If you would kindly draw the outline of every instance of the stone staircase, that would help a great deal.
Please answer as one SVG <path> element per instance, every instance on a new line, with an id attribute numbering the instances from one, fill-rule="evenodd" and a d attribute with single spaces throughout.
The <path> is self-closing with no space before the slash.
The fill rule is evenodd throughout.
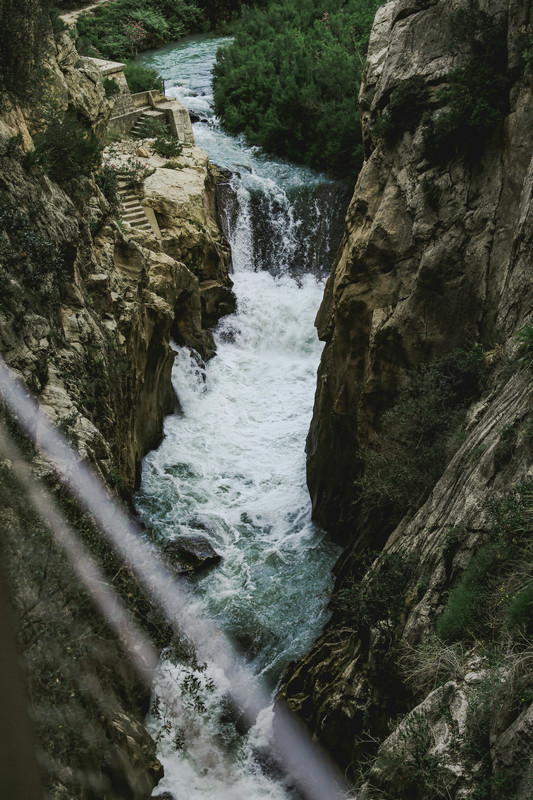
<path id="1" fill-rule="evenodd" d="M 166 113 L 163 111 L 152 109 L 143 110 L 129 134 L 136 138 L 143 138 L 143 128 L 146 122 L 157 120 L 163 122 L 167 130 L 169 130 Z"/>
<path id="2" fill-rule="evenodd" d="M 128 185 L 127 181 L 119 179 L 117 193 L 120 199 L 121 205 L 121 218 L 131 226 L 152 232 L 153 228 L 137 196 Z"/>

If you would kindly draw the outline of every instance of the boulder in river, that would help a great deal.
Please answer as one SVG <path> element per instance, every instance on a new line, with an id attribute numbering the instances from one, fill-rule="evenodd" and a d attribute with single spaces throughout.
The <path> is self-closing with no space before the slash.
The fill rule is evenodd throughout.
<path id="1" fill-rule="evenodd" d="M 220 562 L 222 558 L 213 548 L 207 538 L 200 535 L 190 535 L 192 536 L 181 537 L 168 543 L 163 549 L 163 554 L 168 563 L 177 574 L 184 575 L 190 575 L 199 572 Z"/>

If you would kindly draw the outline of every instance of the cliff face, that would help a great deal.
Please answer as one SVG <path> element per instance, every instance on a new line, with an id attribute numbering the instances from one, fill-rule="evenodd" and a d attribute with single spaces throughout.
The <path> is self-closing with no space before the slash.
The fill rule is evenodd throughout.
<path id="1" fill-rule="evenodd" d="M 31 138 L 21 110 L 10 110 L 0 122 L 3 152 L 0 188 L 5 203 L 31 221 L 34 231 L 63 257 L 70 279 L 55 313 L 40 302 L 38 285 L 25 292 L 12 274 L 9 278 L 15 302 L 3 304 L 0 347 L 4 357 L 37 395 L 52 418 L 77 440 L 81 453 L 87 456 L 107 479 L 111 470 L 127 496 L 134 488 L 142 456 L 160 440 L 163 415 L 173 408 L 174 399 L 169 377 L 173 359 L 169 336 L 195 349 L 204 360 L 214 354 L 213 338 L 206 326 L 235 307 L 229 276 L 229 249 L 218 226 L 215 208 L 215 175 L 204 152 L 196 148 L 185 148 L 179 171 L 161 168 L 164 160 L 147 152 L 141 166 L 152 175 L 138 189 L 148 206 L 160 210 L 161 238 L 112 219 L 110 206 L 91 177 L 63 189 L 43 175 L 34 175 L 21 164 L 22 153 L 9 150 L 9 140 L 20 133 L 28 149 Z M 83 115 L 98 129 L 111 111 L 98 72 L 87 58 L 75 70 L 72 48 L 67 59 L 63 34 L 54 64 L 52 90 L 55 104 Z M 215 285 L 219 295 L 206 313 L 204 295 Z M 130 143 L 128 158 L 134 157 L 139 145 Z"/>
<path id="2" fill-rule="evenodd" d="M 514 2 L 461 3 L 393 1 L 382 6 L 376 14 L 360 100 L 367 155 L 347 216 L 345 233 L 316 321 L 320 338 L 326 343 L 319 371 L 314 413 L 307 444 L 309 485 L 315 517 L 344 547 L 330 623 L 310 654 L 287 672 L 282 694 L 363 788 L 363 796 L 399 798 L 462 797 L 521 798 L 530 797 L 533 743 L 530 694 L 515 695 L 511 685 L 524 687 L 522 667 L 532 659 L 528 643 L 515 644 L 508 627 L 512 603 L 528 584 L 515 576 L 532 568 L 526 544 L 531 531 L 531 368 L 520 359 L 515 332 L 531 321 L 532 293 L 531 272 L 533 145 L 530 133 L 533 119 L 532 84 L 521 53 L 531 44 L 531 4 Z M 396 488 L 414 479 L 393 452 L 426 454 L 427 473 L 432 472 L 432 446 L 423 427 L 424 393 L 436 391 L 435 380 L 452 380 L 451 359 L 475 346 L 482 365 L 481 387 L 461 400 L 462 424 L 450 429 L 442 468 L 426 489 L 413 495 L 391 515 Z M 468 80 L 454 97 L 453 85 L 490 62 L 484 37 L 493 30 L 501 46 L 497 74 L 499 105 L 492 130 L 464 118 Z M 437 153 L 435 132 L 454 115 L 463 122 Z M 486 626 L 457 621 L 460 604 L 473 619 L 485 615 Z M 404 434 L 413 408 L 420 410 L 420 428 Z M 502 521 L 502 508 L 514 503 L 517 519 Z M 370 481 L 380 484 L 376 502 L 367 500 Z M 473 605 L 468 605 L 471 586 L 482 586 Z M 515 568 L 502 566 L 514 546 Z M 436 625 L 436 621 L 446 609 L 448 627 Z M 382 489 L 389 460 L 394 472 Z M 464 591 L 453 607 L 453 587 Z M 460 633 L 450 633 L 450 613 Z M 524 663 L 510 655 L 514 645 Z M 482 30 L 467 20 L 483 20 Z M 435 405 L 437 418 L 447 410 Z"/>
<path id="3" fill-rule="evenodd" d="M 196 350 L 199 358 L 210 358 L 216 350 L 208 326 L 235 307 L 229 276 L 229 249 L 216 220 L 215 175 L 204 152 L 194 147 L 184 149 L 179 170 L 163 169 L 163 161 L 146 149 L 142 158 L 150 178 L 135 190 L 159 218 L 161 237 L 118 220 L 92 176 L 57 184 L 25 160 L 41 110 L 4 105 L 0 119 L 0 214 L 2 218 L 0 281 L 0 352 L 52 419 L 109 485 L 128 501 L 139 478 L 141 457 L 161 440 L 163 416 L 176 405 L 170 379 L 173 358 L 170 337 Z M 36 723 L 50 797 L 147 798 L 161 770 L 154 756 L 154 746 L 142 726 L 149 692 L 136 678 L 116 642 L 92 608 L 37 517 L 19 504 L 20 490 L 13 481 L 9 462 L 0 462 L 1 527 L 7 576 L 17 613 Z M 57 113 L 78 116 L 100 134 L 111 112 L 100 75 L 89 60 L 79 59 L 68 37 L 61 33 L 48 55 L 47 98 Z M 160 645 L 165 643 L 165 630 L 124 566 L 107 551 L 89 519 L 75 510 L 60 490 L 57 494 L 75 528 L 110 573 L 138 617 L 146 623 Z M 33 463 L 37 474 L 58 490 L 49 468 L 36 456 Z"/>
<path id="4" fill-rule="evenodd" d="M 468 343 L 499 344 L 523 324 L 531 308 L 531 288 L 527 270 L 528 213 L 531 185 L 529 131 L 531 123 L 531 87 L 520 62 L 529 18 L 525 4 L 488 3 L 488 14 L 505 25 L 501 35 L 507 38 L 508 75 L 521 75 L 508 89 L 509 110 L 503 124 L 486 144 L 480 140 L 474 159 L 458 153 L 436 164 L 426 157 L 424 124 L 403 135 L 395 146 L 375 145 L 360 175 L 347 216 L 345 235 L 315 324 L 326 345 L 319 372 L 315 409 L 307 446 L 309 485 L 316 519 L 342 541 L 352 537 L 357 516 L 352 488 L 359 471 L 358 453 L 371 442 L 381 414 L 391 404 L 405 380 L 407 369 Z M 372 130 L 378 114 L 385 111 L 393 90 L 418 77 L 428 94 L 426 105 L 430 110 L 448 72 L 467 61 L 468 51 L 459 52 L 453 33 L 455 4 L 425 3 L 423 9 L 396 1 L 378 9 L 369 47 L 367 74 L 360 99 L 366 148 L 372 148 Z"/>

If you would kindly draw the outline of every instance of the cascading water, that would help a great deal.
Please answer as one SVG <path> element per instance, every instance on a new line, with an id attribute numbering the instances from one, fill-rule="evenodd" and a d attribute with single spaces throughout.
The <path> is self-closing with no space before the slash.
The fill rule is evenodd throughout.
<path id="1" fill-rule="evenodd" d="M 289 662 L 307 650 L 325 622 L 335 550 L 310 520 L 310 504 L 305 485 L 304 441 L 312 410 L 315 376 L 321 350 L 312 323 L 321 298 L 325 270 L 330 264 L 347 195 L 337 184 L 306 169 L 263 157 L 238 138 L 225 136 L 212 116 L 210 71 L 219 40 L 193 36 L 187 41 L 141 57 L 143 62 L 156 67 L 165 78 L 167 94 L 174 94 L 208 122 L 195 124 L 195 138 L 215 163 L 233 171 L 221 198 L 225 231 L 231 246 L 238 311 L 220 322 L 215 332 L 217 356 L 203 369 L 185 348 L 177 351 L 173 379 L 183 412 L 166 419 L 163 445 L 146 457 L 136 506 L 142 518 L 164 541 L 200 532 L 223 557 L 217 568 L 192 580 L 197 602 L 236 641 L 255 670 L 273 689 Z M 216 669 L 170 652 L 161 662 L 155 693 L 168 696 L 167 685 L 177 698 L 174 708 L 157 699 L 147 726 L 157 740 L 166 775 L 155 792 L 169 791 L 177 800 L 288 798 L 293 796 L 279 776 L 265 767 L 272 711 L 265 708 L 252 729 L 246 732 L 227 700 L 227 679 Z"/>

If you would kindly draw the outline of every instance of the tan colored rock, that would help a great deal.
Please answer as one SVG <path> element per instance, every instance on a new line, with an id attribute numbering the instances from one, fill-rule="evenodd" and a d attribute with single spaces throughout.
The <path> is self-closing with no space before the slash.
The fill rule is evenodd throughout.
<path id="1" fill-rule="evenodd" d="M 198 148 L 194 148 L 185 167 L 180 170 L 159 169 L 144 181 L 145 202 L 156 211 L 158 218 L 170 220 L 181 219 L 193 222 L 199 225 L 207 225 L 204 192 L 208 160 L 206 154 Z"/>

